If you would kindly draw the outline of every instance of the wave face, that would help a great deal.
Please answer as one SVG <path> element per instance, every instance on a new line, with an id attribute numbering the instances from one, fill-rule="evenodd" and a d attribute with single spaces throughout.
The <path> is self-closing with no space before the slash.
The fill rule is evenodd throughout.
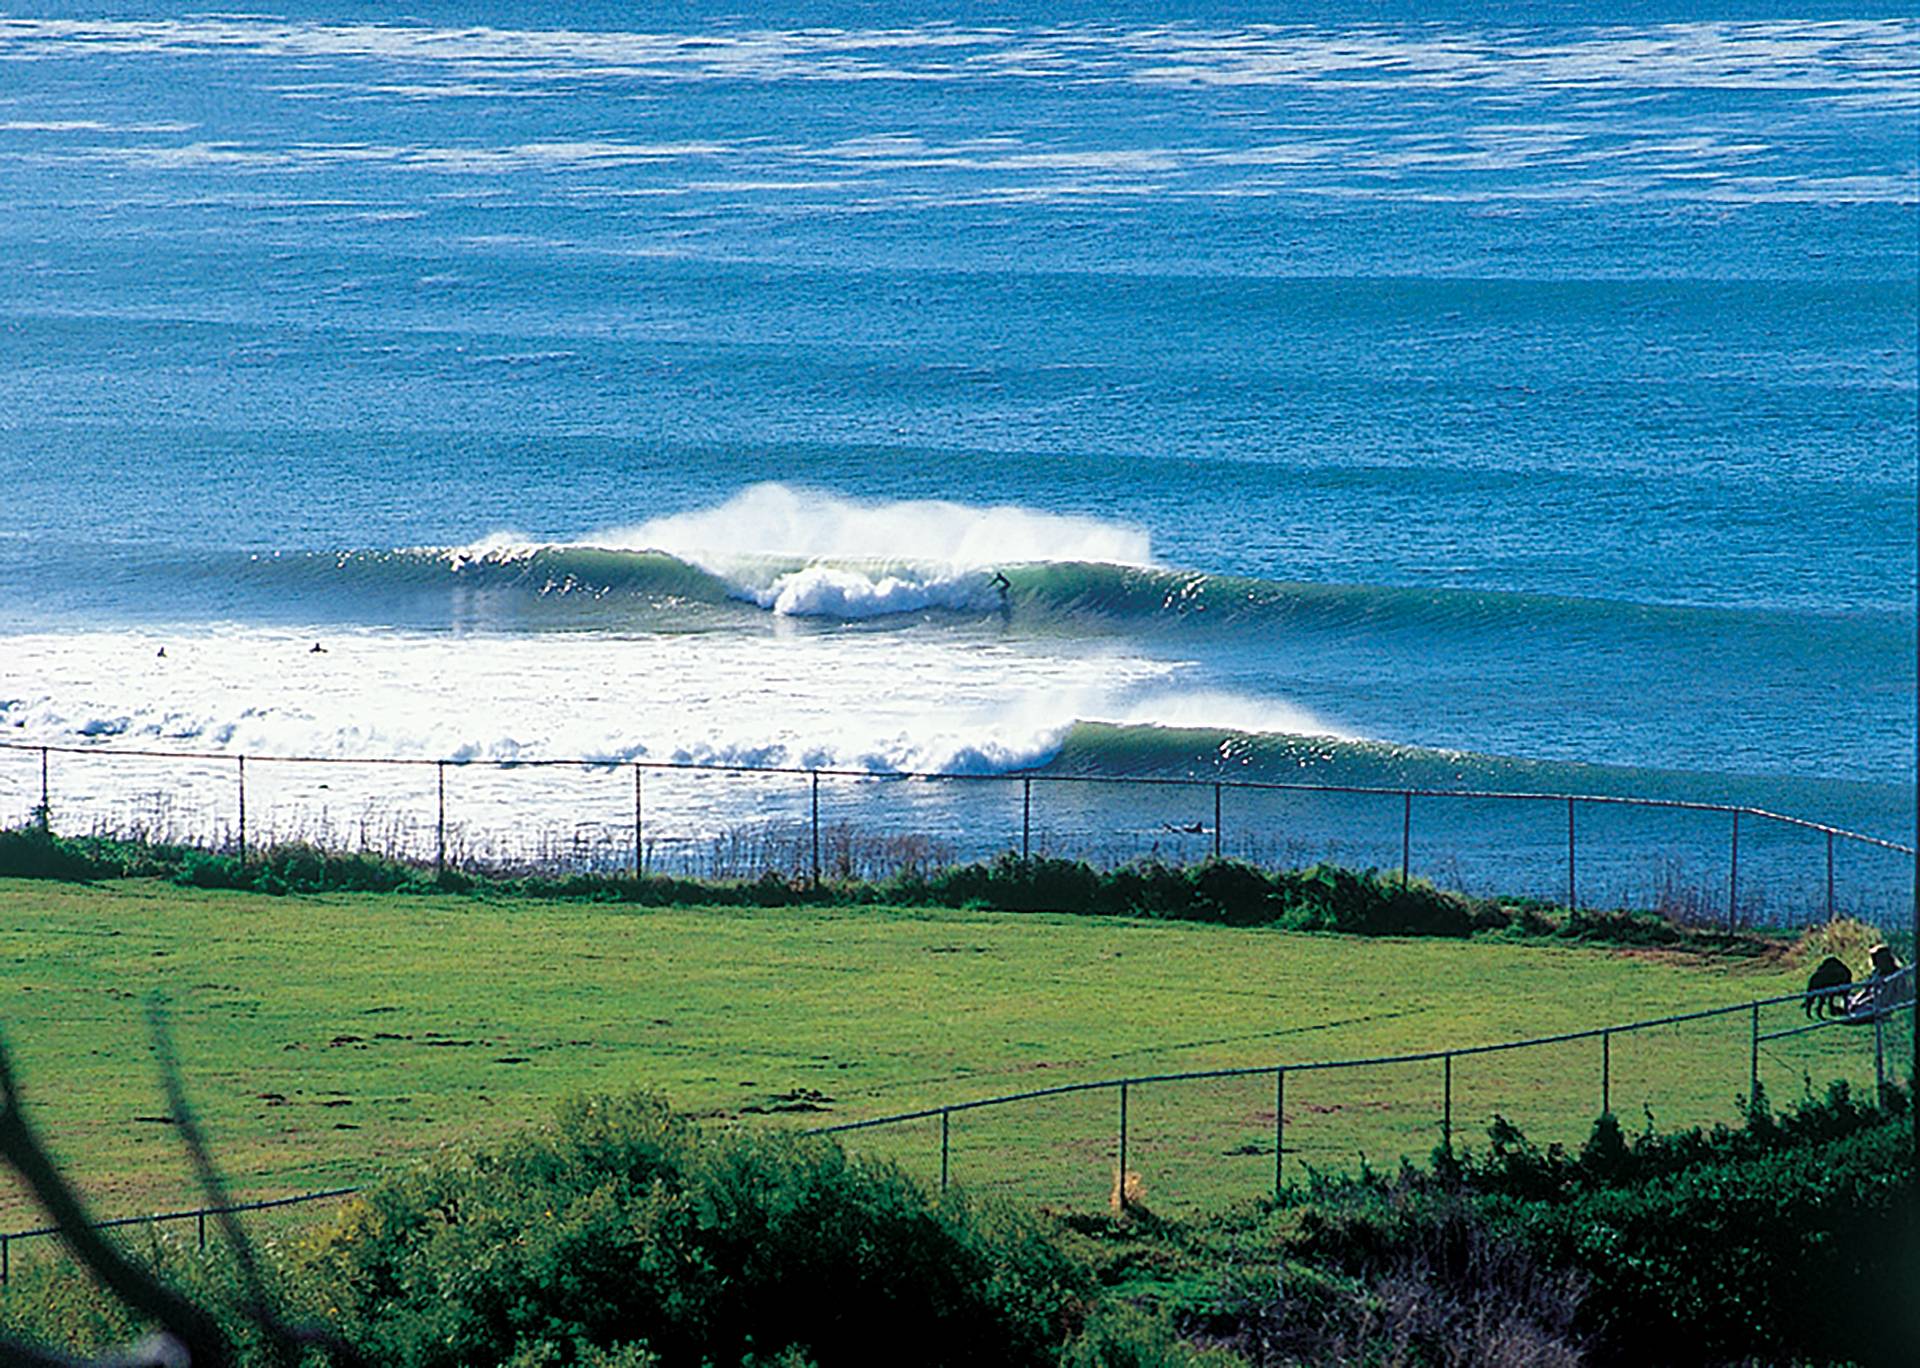
<path id="1" fill-rule="evenodd" d="M 747 488 L 718 506 L 598 534 L 568 547 L 520 548 L 493 539 L 468 552 L 454 552 L 456 569 L 498 560 L 510 565 L 520 555 L 561 560 L 591 578 L 601 555 L 667 556 L 712 576 L 730 596 L 783 616 L 855 620 L 931 610 L 990 611 L 1005 603 L 996 576 L 1003 566 L 1044 563 L 1143 566 L 1151 564 L 1149 537 L 1131 525 L 1010 506 L 983 507 L 944 501 L 861 502 L 772 482 Z M 667 570 L 648 562 L 649 572 Z"/>
<path id="2" fill-rule="evenodd" d="M 1072 726 L 1045 767 L 1049 773 L 1079 776 L 1108 775 L 1188 779 L 1201 783 L 1221 780 L 1379 789 L 1632 797 L 1755 806 L 1782 804 L 1794 811 L 1820 811 L 1877 824 L 1877 830 L 1896 829 L 1903 803 L 1898 787 L 1834 780 L 1797 780 L 1494 755 L 1308 732 L 1242 730 L 1218 726 L 1088 722 Z"/>
<path id="3" fill-rule="evenodd" d="M 504 532 L 456 547 L 266 553 L 82 550 L 70 556 L 0 545 L 0 563 L 24 563 L 28 590 L 9 604 L 65 631 L 77 623 L 137 623 L 164 632 L 207 622 L 325 632 L 445 632 L 527 642 L 531 655 L 561 658 L 558 636 L 700 636 L 711 659 L 680 664 L 694 679 L 741 671 L 737 718 L 792 712 L 793 636 L 884 634 L 933 681 L 998 671 L 1013 696 L 1076 680 L 1043 708 L 1044 724 L 1013 737 L 958 724 L 844 745 L 832 709 L 864 709 L 900 676 L 851 670 L 861 682 L 812 715 L 813 748 L 884 759 L 887 769 L 996 766 L 1041 754 L 1077 722 L 1187 726 L 1274 736 L 1343 736 L 1471 753 L 1727 774 L 1826 774 L 1897 783 L 1910 764 L 1915 628 L 1904 613 L 1672 605 L 1456 588 L 1322 584 L 1168 567 L 1138 526 L 1031 507 L 924 500 L 862 501 L 783 484 L 757 484 L 710 508 L 557 541 Z M 762 755 L 773 744 L 744 722 L 715 722 L 692 740 L 696 753 Z M 1148 708 L 1125 688 L 1084 688 L 1090 661 L 1119 661 L 1114 681 L 1170 680 Z M 578 693 L 578 682 L 528 666 L 550 684 L 530 708 Z M 617 746 L 667 744 L 651 720 Z M 592 678 L 621 649 L 575 661 Z M 837 669 L 830 653 L 807 669 Z"/>
<path id="4" fill-rule="evenodd" d="M 412 599 L 418 612 L 441 593 L 468 619 L 488 608 L 520 615 L 541 604 L 551 619 L 576 608 L 602 622 L 623 607 L 643 626 L 671 625 L 672 612 L 690 605 L 749 604 L 781 617 L 859 620 L 933 610 L 975 614 L 1002 611 L 1017 601 L 1040 613 L 1068 607 L 1108 572 L 1150 569 L 1149 536 L 1132 525 L 1011 506 L 983 507 L 943 501 L 860 502 L 771 482 L 748 488 L 719 506 L 560 542 L 542 542 L 504 531 L 463 546 L 268 555 L 160 567 L 161 576 L 212 582 L 238 597 L 299 594 L 351 622 L 373 622 L 397 600 Z M 1036 572 L 1054 566 L 1054 581 Z"/>
<path id="5" fill-rule="evenodd" d="M 1148 532 L 1131 524 L 1012 505 L 983 506 L 936 500 L 864 502 L 780 483 L 748 487 L 718 506 L 564 540 L 542 540 L 502 531 L 460 546 L 245 554 L 215 550 L 134 559 L 132 572 L 93 555 L 36 566 L 48 595 L 119 572 L 126 576 L 122 613 L 180 612 L 181 595 L 202 597 L 243 616 L 294 596 L 296 609 L 314 619 L 383 626 L 394 602 L 410 600 L 423 612 L 441 598 L 466 622 L 490 608 L 510 615 L 540 603 L 555 619 L 572 607 L 601 622 L 625 609 L 639 626 L 670 626 L 673 611 L 695 605 L 747 604 L 780 616 L 854 620 L 931 611 L 1007 615 L 1037 627 L 1133 630 L 1149 626 L 1459 631 L 1518 625 L 1534 630 L 1588 630 L 1603 622 L 1696 629 L 1767 613 L 1475 589 L 1300 582 L 1166 566 L 1156 560 Z M 1896 612 L 1811 615 L 1852 622 L 1865 632 L 1902 627 Z"/>
<path id="6" fill-rule="evenodd" d="M 1000 619 L 1036 631 L 1104 634 L 1161 630 L 1227 633 L 1264 630 L 1461 636 L 1487 632 L 1568 633 L 1587 637 L 1701 634 L 1705 645 L 1726 631 L 1778 632 L 1784 623 L 1897 651 L 1912 627 L 1894 612 L 1808 613 L 1652 604 L 1467 589 L 1292 582 L 1135 563 L 1005 557 L 977 562 L 924 556 L 876 557 L 612 546 L 597 537 L 575 543 L 536 543 L 497 537 L 463 547 L 204 557 L 149 568 L 149 580 L 168 584 L 168 596 L 198 586 L 244 614 L 297 595 L 297 606 L 310 618 L 380 626 L 402 600 L 430 619 L 439 607 L 471 626 L 491 611 L 513 619 L 533 615 L 563 626 L 570 611 L 596 625 L 624 619 L 637 628 L 672 628 L 679 613 L 704 622 L 700 609 L 734 604 L 783 617 L 854 621 L 931 612 Z"/>
<path id="7" fill-rule="evenodd" d="M 1165 566 L 1140 528 L 1040 508 L 924 500 L 862 501 L 792 486 L 762 483 L 710 508 L 565 540 L 504 533 L 456 546 L 249 555 L 234 551 L 40 554 L 28 566 L 29 592 L 11 601 L 44 611 L 60 631 L 79 621 L 134 622 L 162 631 L 214 622 L 325 633 L 366 630 L 481 635 L 559 658 L 559 635 L 706 637 L 709 659 L 680 665 L 696 677 L 741 670 L 754 686 L 738 698 L 739 717 L 791 710 L 781 686 L 796 655 L 769 637 L 885 634 L 902 660 L 925 648 L 934 680 L 1000 674 L 1015 697 L 1062 661 L 1119 660 L 1115 680 L 1172 679 L 1149 714 L 1127 689 L 1071 689 L 1077 710 L 1048 707 L 1044 728 L 1013 738 L 951 727 L 842 747 L 829 709 L 814 719 L 818 747 L 889 758 L 882 767 L 992 766 L 1041 753 L 1076 722 L 1196 727 L 1256 734 L 1362 737 L 1451 751 L 1706 772 L 1845 776 L 1893 783 L 1910 764 L 1914 625 L 1906 614 L 1668 605 L 1476 589 L 1307 583 Z M 713 726 L 694 740 L 700 754 L 765 754 L 770 742 L 738 723 Z M 899 681 L 861 661 L 841 706 L 858 709 Z M 622 652 L 611 645 L 574 663 L 595 678 Z M 652 722 L 621 744 L 664 744 Z M 564 698 L 580 686 L 557 676 L 545 698 Z"/>

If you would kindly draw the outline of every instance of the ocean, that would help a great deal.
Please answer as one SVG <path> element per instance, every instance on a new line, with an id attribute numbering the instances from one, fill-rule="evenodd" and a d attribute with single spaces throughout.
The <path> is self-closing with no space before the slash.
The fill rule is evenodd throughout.
<path id="1" fill-rule="evenodd" d="M 299 837 L 424 852 L 438 840 L 437 769 L 274 763 L 272 758 L 446 760 L 456 856 L 620 866 L 633 857 L 636 762 L 970 775 L 952 784 L 831 777 L 822 790 L 830 858 L 852 869 L 1018 848 L 1112 860 L 1209 854 L 1398 867 L 1472 889 L 1556 896 L 1568 878 L 1562 804 L 1228 789 L 1216 824 L 1214 781 L 1641 796 L 1763 808 L 1903 842 L 1914 832 L 1920 24 L 1877 6 L 1306 6 L 1000 5 L 945 13 L 888 4 L 674 5 L 277 4 L 269 14 L 192 14 L 137 4 L 7 7 L 0 26 L 0 741 L 0 821 L 28 821 L 49 762 L 55 826 L 231 841 L 244 754 L 254 841 Z M 1749 821 L 1733 853 L 1725 812 L 1580 807 L 1582 898 L 1790 919 L 1825 910 L 1824 837 Z M 807 862 L 808 777 L 647 771 L 642 846 L 655 867 L 728 873 Z M 1911 860 L 1843 840 L 1836 876 L 1842 907 L 1880 913 L 1909 896 Z M 194 751 L 194 764 L 112 757 L 130 751 Z M 1194 783 L 1103 787 L 1101 774 Z"/>

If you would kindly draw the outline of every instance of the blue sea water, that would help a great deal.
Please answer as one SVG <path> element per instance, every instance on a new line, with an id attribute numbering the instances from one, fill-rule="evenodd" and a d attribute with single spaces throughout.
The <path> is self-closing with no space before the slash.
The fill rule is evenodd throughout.
<path id="1" fill-rule="evenodd" d="M 18 742 L 335 756 L 663 759 L 1615 792 L 1752 803 L 1904 840 L 1913 831 L 1920 24 L 1872 5 L 1464 6 L 1006 5 L 948 13 L 896 5 L 677 6 L 297 4 L 236 16 L 144 5 L 8 6 L 0 24 L 0 725 Z M 1554 885 L 1559 836 L 1480 815 L 1429 847 L 1479 878 Z M 1297 847 L 1392 863 L 1398 819 L 1323 809 L 1262 815 Z M 1720 828 L 1645 828 L 1616 850 L 1619 895 L 1645 894 L 1652 868 L 1722 859 Z M 1057 812 L 1061 845 L 1173 840 L 1196 813 L 1173 807 Z M 162 781 L 95 768 L 69 771 L 72 806 L 125 825 Z M 687 846 L 766 811 L 758 797 L 685 797 Z M 964 848 L 1003 845 L 1007 819 L 958 804 L 920 814 Z M 554 795 L 496 786 L 473 820 L 526 824 Z M 1907 876 L 1893 863 L 1860 875 L 1859 898 L 1892 899 Z M 0 782 L 21 813 L 38 795 L 25 765 Z M 292 827 L 322 799 L 290 786 L 281 810 Z"/>

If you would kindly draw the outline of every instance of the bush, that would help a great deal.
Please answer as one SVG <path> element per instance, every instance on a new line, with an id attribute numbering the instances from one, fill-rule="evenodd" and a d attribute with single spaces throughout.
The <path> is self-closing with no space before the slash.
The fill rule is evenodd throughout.
<path id="1" fill-rule="evenodd" d="M 1526 901 L 1504 902 L 1445 892 L 1422 879 L 1402 883 L 1396 874 L 1319 865 L 1295 871 L 1269 871 L 1239 861 L 1215 860 L 1180 867 L 1149 860 L 1107 871 L 1080 861 L 1002 855 L 991 861 L 926 870 L 917 866 L 886 880 L 816 884 L 771 870 L 750 881 L 599 873 L 515 877 L 428 868 L 376 855 L 332 853 L 304 844 L 269 847 L 247 862 L 214 853 L 100 839 L 77 841 L 46 837 L 37 827 L 0 833 L 0 876 L 66 878 L 161 876 L 188 886 L 269 892 L 483 890 L 526 897 L 663 906 L 786 907 L 800 905 L 884 904 L 1147 917 L 1366 935 L 1557 937 L 1598 944 L 1675 947 L 1710 953 L 1756 953 L 1779 945 L 1762 937 L 1685 928 L 1652 913 L 1584 910 L 1563 913 Z"/>
<path id="2" fill-rule="evenodd" d="M 73 881 L 118 876 L 123 871 L 120 864 L 91 849 L 84 843 L 50 835 L 36 824 L 0 832 L 0 877 L 38 878 Z"/>
<path id="3" fill-rule="evenodd" d="M 213 852 L 192 850 L 185 853 L 173 878 L 174 882 L 182 886 L 213 889 L 248 889 L 253 887 L 251 870 L 236 858 Z"/>
<path id="4" fill-rule="evenodd" d="M 312 1271 L 340 1302 L 343 1330 L 379 1362 L 423 1368 L 487 1362 L 574 1363 L 582 1350 L 643 1347 L 666 1364 L 765 1362 L 796 1353 L 819 1365 L 870 1361 L 876 1352 L 923 1363 L 1048 1364 L 1063 1341 L 1068 1307 L 1086 1291 L 1086 1276 L 1032 1222 L 952 1196 L 933 1200 L 891 1166 L 857 1161 L 830 1142 L 772 1135 L 707 1134 L 648 1095 L 571 1104 L 551 1126 L 490 1149 L 450 1154 L 422 1171 L 382 1183 L 355 1205 L 314 1256 Z"/>
<path id="5" fill-rule="evenodd" d="M 1324 1178 L 1285 1199 L 1265 1221 L 1288 1295 L 1276 1304 L 1265 1293 L 1193 1323 L 1225 1344 L 1279 1347 L 1284 1361 L 1373 1362 L 1389 1345 L 1431 1361 L 1496 1361 L 1502 1345 L 1529 1345 L 1522 1362 L 1815 1362 L 1906 1363 L 1920 1327 L 1910 1288 L 1920 1265 L 1920 1222 L 1904 1097 L 1890 1111 L 1863 1105 L 1838 1084 L 1829 1094 L 1776 1117 L 1760 1095 L 1746 1104 L 1747 1125 L 1627 1138 L 1612 1116 L 1603 1116 L 1579 1152 L 1535 1145 L 1507 1121 L 1496 1119 L 1482 1154 L 1437 1154 L 1430 1174 L 1405 1165 L 1395 1177 Z"/>
<path id="6" fill-rule="evenodd" d="M 1687 1167 L 1637 1184 L 1593 1188 L 1565 1201 L 1490 1208 L 1498 1224 L 1516 1233 L 1546 1261 L 1582 1267 L 1591 1281 L 1582 1316 L 1614 1361 L 1719 1362 L 1740 1359 L 1839 1359 L 1870 1363 L 1903 1363 L 1920 1336 L 1910 1281 L 1920 1269 L 1920 1222 L 1916 1222 L 1911 1140 L 1904 1123 L 1884 1123 L 1841 1140 Z"/>
<path id="7" fill-rule="evenodd" d="M 1575 909 L 1567 913 L 1556 934 L 1565 939 L 1649 948 L 1674 946 L 1688 939 L 1688 933 L 1672 922 L 1654 913 L 1613 910 Z"/>
<path id="8" fill-rule="evenodd" d="M 400 862 L 368 853 L 333 853 L 302 842 L 270 847 L 255 864 L 254 886 L 267 891 L 352 891 L 385 892 L 424 885 L 422 872 Z"/>
<path id="9" fill-rule="evenodd" d="M 1521 1241 L 1499 1231 L 1459 1195 L 1400 1191 L 1362 1212 L 1308 1226 L 1315 1257 L 1281 1268 L 1278 1300 L 1255 1300 L 1235 1313 L 1199 1319 L 1199 1333 L 1260 1363 L 1529 1365 L 1533 1368 L 1569 1368 L 1586 1361 L 1584 1338 L 1576 1325 L 1587 1281 L 1576 1269 L 1550 1266 Z"/>
<path id="10" fill-rule="evenodd" d="M 1489 1128 L 1489 1145 L 1484 1154 L 1465 1153 L 1451 1158 L 1447 1173 L 1481 1193 L 1531 1200 L 1559 1199 L 1606 1187 L 1634 1185 L 1703 1165 L 1728 1163 L 1839 1141 L 1886 1125 L 1889 1115 L 1904 1115 L 1907 1095 L 1894 1087 L 1888 1090 L 1889 1109 L 1856 1100 L 1845 1080 L 1835 1080 L 1824 1098 L 1809 1098 L 1782 1116 L 1775 1116 L 1763 1088 L 1741 1103 L 1744 1126 L 1718 1125 L 1665 1134 L 1649 1130 L 1629 1141 L 1611 1112 L 1597 1119 L 1588 1140 L 1576 1156 L 1556 1144 L 1540 1150 L 1505 1118 L 1496 1116 Z"/>
<path id="11" fill-rule="evenodd" d="M 1810 927 L 1802 934 L 1793 951 L 1792 959 L 1811 967 L 1830 955 L 1847 964 L 1858 981 L 1870 977 L 1872 972 L 1868 951 L 1875 945 L 1886 941 L 1887 937 L 1879 928 L 1851 917 L 1840 918 Z"/>
<path id="12" fill-rule="evenodd" d="M 1151 1315 L 1135 1306 L 1121 1305 L 1100 1310 L 1059 1356 L 1060 1368 L 1230 1368 L 1244 1361 L 1228 1352 L 1198 1349 L 1177 1337 L 1168 1317 Z"/>
<path id="13" fill-rule="evenodd" d="M 1191 920 L 1242 926 L 1263 925 L 1372 934 L 1465 936 L 1478 929 L 1503 928 L 1510 920 L 1500 908 L 1442 892 L 1422 880 L 1402 885 L 1397 878 L 1320 864 L 1301 871 L 1270 872 L 1238 861 L 1214 860 L 1180 868 L 1149 861 L 1103 872 L 1083 862 L 1043 858 L 1025 860 L 1006 853 L 991 862 L 958 866 L 880 886 L 879 896 L 886 900 L 948 906 L 974 906 L 1010 911 L 1054 911 Z"/>

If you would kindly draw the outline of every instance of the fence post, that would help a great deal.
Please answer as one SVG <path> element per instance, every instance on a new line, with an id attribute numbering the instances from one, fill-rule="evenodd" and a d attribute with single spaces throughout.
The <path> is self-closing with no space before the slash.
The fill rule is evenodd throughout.
<path id="1" fill-rule="evenodd" d="M 1829 923 L 1835 919 L 1835 901 L 1834 840 L 1833 832 L 1829 831 L 1826 835 L 1826 919 Z"/>
<path id="2" fill-rule="evenodd" d="M 1405 792 L 1403 796 L 1404 802 L 1403 815 L 1402 876 L 1402 886 L 1407 888 L 1409 881 L 1410 853 L 1410 837 L 1412 792 Z"/>
<path id="3" fill-rule="evenodd" d="M 1733 813 L 1730 857 L 1729 909 L 1727 926 L 1729 933 L 1735 929 L 1737 916 L 1738 866 L 1738 853 L 1740 814 L 1738 810 Z"/>
<path id="4" fill-rule="evenodd" d="M 1447 1152 L 1451 1154 L 1452 1080 L 1452 1065 L 1453 1057 L 1450 1052 L 1443 1055 L 1443 1097 L 1443 1146 Z"/>
<path id="5" fill-rule="evenodd" d="M 942 1193 L 947 1190 L 949 1183 L 950 1129 L 950 1112 L 946 1109 L 942 1109 L 941 1114 L 940 1142 L 941 1146 L 940 1173 L 940 1186 Z"/>
<path id="6" fill-rule="evenodd" d="M 1124 1214 L 1127 1203 L 1125 1183 L 1127 1171 L 1128 1145 L 1128 1119 L 1129 1085 L 1123 1081 L 1120 1085 L 1118 1147 L 1118 1173 L 1116 1188 L 1118 1214 Z"/>
<path id="7" fill-rule="evenodd" d="M 1575 801 L 1570 796 L 1567 801 L 1567 906 L 1570 911 L 1577 908 L 1575 825 Z"/>
<path id="8" fill-rule="evenodd" d="M 4 1285 L 10 1281 L 10 1236 L 0 1233 L 0 1285 Z"/>
<path id="9" fill-rule="evenodd" d="M 206 1211 L 203 1209 L 197 1212 L 198 1248 L 203 1252 L 206 1248 Z"/>
<path id="10" fill-rule="evenodd" d="M 1222 807 L 1222 785 L 1216 781 L 1213 788 L 1214 810 L 1213 839 L 1213 859 L 1220 860 L 1222 853 L 1221 815 Z"/>
<path id="11" fill-rule="evenodd" d="M 820 849 L 819 810 L 819 796 L 820 776 L 817 770 L 811 772 L 811 834 L 812 856 L 812 877 L 813 887 L 817 890 L 821 883 L 822 871 Z"/>
<path id="12" fill-rule="evenodd" d="M 1023 815 L 1022 838 L 1022 862 L 1027 862 L 1030 858 L 1030 837 L 1031 815 L 1032 781 L 1031 777 L 1023 777 Z"/>
<path id="13" fill-rule="evenodd" d="M 1876 1014 L 1874 1018 L 1874 1034 L 1876 1081 L 1876 1104 L 1882 1107 L 1886 1106 L 1886 1085 L 1884 1050 L 1884 1029 L 1885 1013 L 1876 1005 Z"/>
<path id="14" fill-rule="evenodd" d="M 43 836 L 50 835 L 49 761 L 48 747 L 42 746 L 40 750 L 41 790 L 41 800 L 39 810 L 39 817 Z"/>
<path id="15" fill-rule="evenodd" d="M 1610 1114 L 1610 1049 L 1611 1031 L 1602 1031 L 1602 1115 Z"/>
<path id="16" fill-rule="evenodd" d="M 1276 1070 L 1275 1079 L 1275 1147 L 1274 1190 L 1276 1201 L 1282 1195 L 1282 1178 L 1284 1127 L 1285 1074 L 1284 1067 Z"/>
<path id="17" fill-rule="evenodd" d="M 1758 1065 L 1760 1034 L 1760 1004 L 1756 1001 L 1751 1005 L 1750 1024 L 1750 1075 L 1748 1099 L 1750 1109 L 1758 1095 Z"/>
<path id="18" fill-rule="evenodd" d="M 445 783 L 446 761 L 436 761 L 437 796 L 436 847 L 436 872 L 441 875 L 445 874 L 446 860 L 445 796 Z"/>
<path id="19" fill-rule="evenodd" d="M 238 779 L 238 851 L 240 860 L 244 865 L 247 856 L 246 757 L 242 755 L 237 757 Z"/>
<path id="20" fill-rule="evenodd" d="M 644 877 L 645 867 L 643 836 L 643 770 L 637 762 L 633 767 L 634 792 L 633 798 L 635 846 L 634 859 L 634 872 L 636 879 Z"/>

